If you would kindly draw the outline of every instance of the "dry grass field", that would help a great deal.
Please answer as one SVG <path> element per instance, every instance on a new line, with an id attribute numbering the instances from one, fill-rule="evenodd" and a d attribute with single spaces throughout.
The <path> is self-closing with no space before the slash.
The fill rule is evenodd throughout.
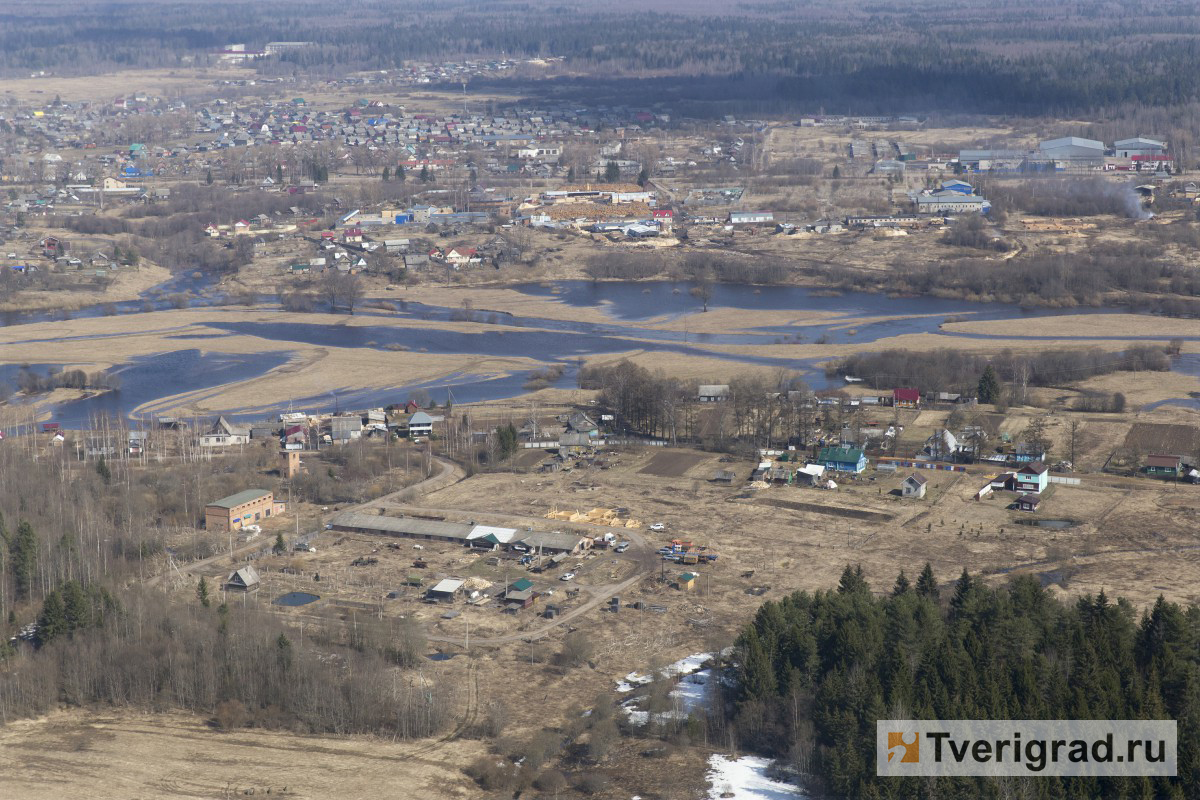
<path id="1" fill-rule="evenodd" d="M 434 798 L 477 798 L 479 790 L 458 769 L 485 751 L 479 741 L 423 742 L 396 742 L 366 737 L 321 737 L 262 730 L 216 731 L 204 719 L 182 715 L 71 711 L 39 719 L 15 721 L 0 728 L 0 785 L 6 800 L 61 800 L 65 798 L 153 798 L 157 800 L 235 798 L 249 795 L 318 800 L 334 797 L 356 800 L 379 797 L 381 787 L 404 787 L 403 796 Z"/>

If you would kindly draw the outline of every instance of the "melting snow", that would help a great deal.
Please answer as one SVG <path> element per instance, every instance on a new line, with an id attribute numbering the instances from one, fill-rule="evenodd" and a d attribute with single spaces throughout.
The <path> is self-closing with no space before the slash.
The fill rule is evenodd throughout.
<path id="1" fill-rule="evenodd" d="M 736 800 L 805 800 L 806 796 L 801 794 L 796 786 L 767 778 L 766 773 L 771 761 L 766 758 L 747 756 L 734 760 L 720 754 L 710 756 L 707 778 L 712 785 L 709 791 L 709 800 L 720 800 L 727 797 Z"/>

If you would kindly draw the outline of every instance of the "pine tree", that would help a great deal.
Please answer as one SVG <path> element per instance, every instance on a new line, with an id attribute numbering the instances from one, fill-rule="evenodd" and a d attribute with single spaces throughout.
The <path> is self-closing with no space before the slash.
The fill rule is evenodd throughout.
<path id="1" fill-rule="evenodd" d="M 36 638 L 38 645 L 44 645 L 69 631 L 68 626 L 66 612 L 60 593 L 55 589 L 46 597 L 38 622 L 38 627 Z"/>
<path id="2" fill-rule="evenodd" d="M 573 184 L 575 181 L 576 175 L 574 166 L 570 166 L 568 170 L 566 180 L 568 184 Z"/>
<path id="3" fill-rule="evenodd" d="M 389 166 L 384 166 L 382 173 L 382 182 L 389 182 L 391 178 L 391 174 Z"/>
<path id="4" fill-rule="evenodd" d="M 937 583 L 932 570 L 931 566 L 927 561 L 916 584 L 916 588 L 917 594 L 921 596 L 936 602 L 939 597 L 939 593 Z"/>
<path id="5" fill-rule="evenodd" d="M 277 164 L 276 171 L 275 181 L 277 185 L 281 185 L 283 182 L 283 172 L 281 164 Z"/>
<path id="6" fill-rule="evenodd" d="M 96 463 L 96 471 L 103 481 L 106 486 L 111 483 L 111 471 L 106 462 L 105 458 L 102 454 Z"/>
<path id="7" fill-rule="evenodd" d="M 832 172 L 832 179 L 836 180 L 841 178 L 841 174 L 840 167 L 837 165 L 835 165 Z"/>
<path id="8" fill-rule="evenodd" d="M 199 581 L 197 587 L 197 597 L 202 606 L 206 608 L 210 607 L 211 602 L 210 598 L 208 585 L 206 579 L 202 576 Z"/>
<path id="9" fill-rule="evenodd" d="M 273 552 L 278 555 L 286 552 L 286 543 L 281 532 L 278 532 L 273 547 Z"/>
<path id="10" fill-rule="evenodd" d="M 640 171 L 637 180 L 638 186 L 644 187 L 649 180 L 649 173 L 647 168 L 643 167 Z"/>
<path id="11" fill-rule="evenodd" d="M 910 583 L 902 569 L 895 583 L 892 594 L 893 597 L 898 597 L 908 592 L 910 588 Z"/>
<path id="12" fill-rule="evenodd" d="M 406 179 L 406 173 L 404 167 L 398 165 L 395 172 L 395 177 L 398 182 L 404 183 Z"/>
<path id="13" fill-rule="evenodd" d="M 978 398 L 978 402 L 992 404 L 1000 400 L 1001 388 L 993 366 L 989 364 L 985 368 L 979 380 L 977 390 Z"/>
<path id="14" fill-rule="evenodd" d="M 213 175 L 211 169 L 208 169 L 206 172 L 205 181 L 206 185 L 213 185 Z"/>
<path id="15" fill-rule="evenodd" d="M 423 165 L 419 174 L 419 180 L 423 183 L 427 183 L 431 181 L 428 165 Z"/>
<path id="16" fill-rule="evenodd" d="M 276 641 L 277 660 L 281 671 L 286 672 L 291 668 L 293 657 L 293 650 L 291 641 L 284 633 L 280 633 Z"/>
<path id="17" fill-rule="evenodd" d="M 17 600 L 25 600 L 29 599 L 33 583 L 33 578 L 36 570 L 37 554 L 37 538 L 30 524 L 26 521 L 22 520 L 18 525 L 16 533 L 10 545 L 10 554 L 11 566 L 14 583 L 14 595 Z"/>
<path id="18" fill-rule="evenodd" d="M 65 619 L 68 632 L 73 632 L 90 626 L 92 622 L 92 610 L 90 601 L 78 583 L 74 581 L 69 581 L 60 589 L 63 601 Z"/>
<path id="19" fill-rule="evenodd" d="M 974 585 L 968 571 L 964 568 L 956 584 L 954 594 L 950 601 L 950 607 L 953 615 L 960 615 L 964 613 L 970 601 Z"/>
<path id="20" fill-rule="evenodd" d="M 869 588 L 863 576 L 861 565 L 854 569 L 847 565 L 844 570 L 839 582 L 838 593 L 847 594 L 865 592 L 869 592 Z"/>
<path id="21" fill-rule="evenodd" d="M 620 169 L 616 162 L 609 160 L 606 165 L 604 175 L 604 182 L 609 183 L 616 183 L 620 178 Z"/>

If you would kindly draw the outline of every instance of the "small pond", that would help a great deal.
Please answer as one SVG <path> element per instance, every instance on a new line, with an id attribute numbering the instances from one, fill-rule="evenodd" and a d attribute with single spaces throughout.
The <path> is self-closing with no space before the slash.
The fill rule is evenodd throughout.
<path id="1" fill-rule="evenodd" d="M 293 607 L 307 605 L 321 598 L 320 596 L 312 593 L 297 591 L 292 591 L 277 598 L 271 602 L 276 605 Z"/>

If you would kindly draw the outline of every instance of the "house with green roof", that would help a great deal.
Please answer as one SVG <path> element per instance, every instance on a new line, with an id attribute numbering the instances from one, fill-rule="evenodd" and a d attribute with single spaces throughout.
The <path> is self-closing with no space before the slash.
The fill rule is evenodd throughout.
<path id="1" fill-rule="evenodd" d="M 862 449 L 842 446 L 821 448 L 819 453 L 818 462 L 824 465 L 826 469 L 841 472 L 847 472 L 857 474 L 865 471 L 868 462 Z"/>

